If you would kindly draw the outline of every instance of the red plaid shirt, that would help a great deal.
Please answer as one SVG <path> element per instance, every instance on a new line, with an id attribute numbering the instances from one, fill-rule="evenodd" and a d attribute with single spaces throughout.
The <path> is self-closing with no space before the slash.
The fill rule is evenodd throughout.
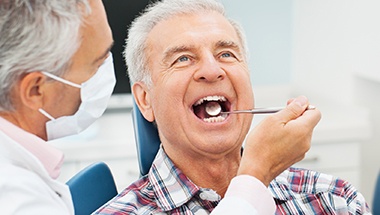
<path id="1" fill-rule="evenodd" d="M 176 215 L 207 214 L 211 212 L 220 201 L 220 196 L 210 189 L 201 188 L 193 183 L 177 168 L 174 165 L 161 148 L 149 173 L 127 188 L 116 197 L 101 208 L 95 213 L 105 215 L 112 214 L 116 215 L 129 214 L 144 214 L 148 215 L 155 214 L 172 214 Z M 284 172 L 271 182 L 269 188 L 275 200 L 277 207 L 276 214 L 356 214 L 371 214 L 363 196 L 350 184 L 346 181 L 324 174 L 309 170 L 290 168 Z"/>

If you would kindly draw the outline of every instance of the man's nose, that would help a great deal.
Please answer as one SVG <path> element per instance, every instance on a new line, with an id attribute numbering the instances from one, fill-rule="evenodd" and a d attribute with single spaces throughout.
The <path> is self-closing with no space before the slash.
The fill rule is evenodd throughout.
<path id="1" fill-rule="evenodd" d="M 194 75 L 194 79 L 197 81 L 213 82 L 221 80 L 223 80 L 225 76 L 225 71 L 222 69 L 220 64 L 214 56 L 210 54 L 206 57 L 202 58 L 199 63 L 201 64 L 201 65 Z"/>

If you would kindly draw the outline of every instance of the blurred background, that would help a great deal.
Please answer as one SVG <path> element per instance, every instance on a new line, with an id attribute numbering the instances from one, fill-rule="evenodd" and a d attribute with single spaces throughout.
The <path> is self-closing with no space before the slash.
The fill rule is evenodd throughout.
<path id="1" fill-rule="evenodd" d="M 249 0 L 220 0 L 225 6 L 229 16 L 242 24 L 247 36 L 250 53 L 250 69 L 257 107 L 282 106 L 286 104 L 287 99 L 300 95 L 306 95 L 313 104 L 322 111 L 322 119 L 314 133 L 311 149 L 304 160 L 295 166 L 309 168 L 334 175 L 348 180 L 363 193 L 369 204 L 372 205 L 373 193 L 380 166 L 380 114 L 378 110 L 380 105 L 380 2 L 376 0 Z M 103 117 L 81 135 L 56 141 L 52 143 L 65 152 L 66 158 L 60 180 L 65 181 L 85 166 L 101 159 L 109 164 L 114 175 L 119 191 L 124 188 L 139 177 L 132 122 L 130 114 L 131 106 L 131 98 L 126 69 L 121 55 L 127 28 L 130 22 L 149 1 L 145 0 L 104 0 L 111 27 L 114 32 L 115 44 L 113 51 L 118 83 L 108 109 Z M 254 127 L 264 116 L 256 116 L 253 123 Z"/>

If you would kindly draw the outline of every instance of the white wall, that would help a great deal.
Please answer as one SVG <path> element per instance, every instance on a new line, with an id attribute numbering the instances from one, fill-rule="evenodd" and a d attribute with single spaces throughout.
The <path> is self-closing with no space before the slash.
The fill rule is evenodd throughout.
<path id="1" fill-rule="evenodd" d="M 353 64 L 355 59 L 353 47 L 354 39 L 357 32 L 353 24 L 355 20 L 355 4 L 349 4 L 350 0 L 319 1 L 311 0 L 306 1 L 300 0 L 294 0 L 294 33 L 293 37 L 294 41 L 293 83 L 300 89 L 310 90 L 324 94 L 335 100 L 338 98 L 343 102 L 349 102 L 352 97 L 352 81 Z"/>
<path id="2" fill-rule="evenodd" d="M 292 0 L 230 0 L 221 0 L 227 11 L 228 16 L 239 22 L 243 27 L 246 33 L 250 52 L 250 61 L 249 65 L 252 73 L 252 82 L 255 86 L 260 85 L 289 84 L 291 80 L 292 44 Z"/>
<path id="3" fill-rule="evenodd" d="M 371 204 L 374 186 L 380 166 L 380 146 L 379 142 L 380 120 L 378 109 L 380 101 L 380 1 L 372 0 L 306 0 L 294 0 L 294 55 L 292 83 L 298 89 L 309 92 L 313 95 L 323 96 L 332 101 L 338 101 L 347 106 L 357 106 L 369 109 L 372 126 L 372 138 L 363 144 L 361 166 L 362 171 L 361 184 L 362 192 Z M 352 112 L 347 118 L 358 113 Z"/>

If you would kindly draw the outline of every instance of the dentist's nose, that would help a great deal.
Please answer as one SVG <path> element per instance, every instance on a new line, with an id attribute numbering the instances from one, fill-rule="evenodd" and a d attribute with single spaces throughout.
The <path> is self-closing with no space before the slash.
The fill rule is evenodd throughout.
<path id="1" fill-rule="evenodd" d="M 213 55 L 209 54 L 211 55 L 206 58 L 203 58 L 200 62 L 201 65 L 199 69 L 195 72 L 194 77 L 196 81 L 214 82 L 216 81 L 223 80 L 225 76 L 225 72 L 224 71 L 220 66 L 220 65 Z"/>

